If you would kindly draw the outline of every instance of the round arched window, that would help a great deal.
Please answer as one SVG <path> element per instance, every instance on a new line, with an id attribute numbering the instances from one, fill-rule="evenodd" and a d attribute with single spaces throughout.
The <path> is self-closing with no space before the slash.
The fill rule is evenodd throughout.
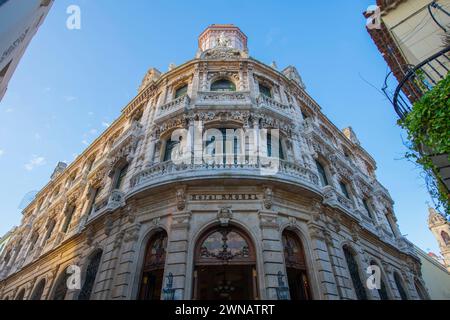
<path id="1" fill-rule="evenodd" d="M 236 87 L 234 83 L 232 81 L 225 79 L 221 79 L 212 83 L 211 87 L 211 91 L 218 91 L 229 92 L 236 91 Z"/>

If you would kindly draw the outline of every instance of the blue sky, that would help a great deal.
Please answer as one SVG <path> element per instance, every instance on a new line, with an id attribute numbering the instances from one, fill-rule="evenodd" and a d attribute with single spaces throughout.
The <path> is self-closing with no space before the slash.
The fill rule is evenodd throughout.
<path id="1" fill-rule="evenodd" d="M 144 0 L 122 1 L 100 0 L 91 1 L 57 0 L 47 19 L 30 45 L 10 82 L 8 90 L 0 106 L 0 235 L 20 223 L 21 215 L 18 205 L 27 191 L 38 190 L 45 185 L 58 161 L 71 161 L 120 114 L 121 109 L 135 96 L 139 85 L 148 68 L 155 67 L 165 73 L 170 63 L 180 64 L 194 57 L 197 47 L 197 36 L 211 23 L 234 23 L 248 35 L 250 55 L 269 65 L 274 59 L 280 69 L 292 64 L 298 68 L 310 94 L 322 107 L 325 114 L 341 129 L 351 125 L 365 148 L 373 155 L 378 164 L 377 177 L 388 188 L 395 202 L 395 210 L 402 233 L 422 248 L 438 252 L 436 241 L 427 227 L 427 203 L 430 199 L 418 171 L 414 165 L 402 159 L 405 150 L 402 140 L 406 134 L 396 126 L 396 115 L 387 100 L 368 83 L 380 88 L 387 71 L 387 66 L 365 29 L 365 20 L 361 13 L 375 0 L 307 1 L 180 1 Z M 82 30 L 67 30 L 66 25 L 66 8 L 73 3 L 81 7 Z"/>

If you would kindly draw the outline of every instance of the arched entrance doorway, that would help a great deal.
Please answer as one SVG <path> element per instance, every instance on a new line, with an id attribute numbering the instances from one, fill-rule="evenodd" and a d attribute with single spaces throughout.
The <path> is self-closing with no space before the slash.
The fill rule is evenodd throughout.
<path id="1" fill-rule="evenodd" d="M 305 255 L 302 243 L 298 236 L 293 231 L 285 230 L 282 235 L 287 276 L 291 300 L 308 300 L 312 299 L 310 292 L 310 288 L 308 279 L 306 262 L 305 259 Z"/>
<path id="2" fill-rule="evenodd" d="M 163 229 L 152 236 L 147 243 L 145 254 L 142 274 L 139 295 L 139 300 L 160 300 L 163 282 L 167 242 L 167 234 Z"/>
<path id="3" fill-rule="evenodd" d="M 194 299 L 205 300 L 249 300 L 258 299 L 256 264 L 256 258 L 254 248 L 252 242 L 248 236 L 238 228 L 229 226 L 225 227 L 221 226 L 209 230 L 200 238 L 197 244 L 195 254 L 194 289 Z"/>

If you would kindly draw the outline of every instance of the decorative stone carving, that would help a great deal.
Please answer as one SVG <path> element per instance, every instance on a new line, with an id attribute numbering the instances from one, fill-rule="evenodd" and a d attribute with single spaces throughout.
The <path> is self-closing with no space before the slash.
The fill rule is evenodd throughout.
<path id="1" fill-rule="evenodd" d="M 264 208 L 267 209 L 271 209 L 273 204 L 273 191 L 271 187 L 267 186 L 265 187 L 264 188 L 264 193 L 263 200 Z"/>
<path id="2" fill-rule="evenodd" d="M 355 240 L 355 242 L 359 240 L 359 233 L 361 232 L 362 228 L 357 222 L 352 222 L 350 229 L 351 235 L 354 242 Z"/>
<path id="3" fill-rule="evenodd" d="M 180 211 L 184 210 L 186 205 L 186 188 L 184 187 L 179 187 L 181 188 L 177 188 L 176 193 L 177 209 Z"/>
<path id="4" fill-rule="evenodd" d="M 91 246 L 93 242 L 95 234 L 95 231 L 93 226 L 91 224 L 86 230 L 85 235 L 86 233 L 86 244 L 89 246 Z"/>
<path id="5" fill-rule="evenodd" d="M 113 228 L 114 222 L 114 221 L 111 215 L 109 215 L 105 218 L 104 231 L 105 235 L 109 236 L 110 235 Z"/>
<path id="6" fill-rule="evenodd" d="M 124 237 L 124 242 L 128 243 L 129 242 L 134 242 L 138 240 L 140 231 L 141 225 L 140 223 L 136 223 L 134 224 L 126 230 Z"/>
<path id="7" fill-rule="evenodd" d="M 219 221 L 221 226 L 228 226 L 230 220 L 232 219 L 233 213 L 231 209 L 232 206 L 230 205 L 228 206 L 220 206 L 218 212 L 217 217 Z"/>

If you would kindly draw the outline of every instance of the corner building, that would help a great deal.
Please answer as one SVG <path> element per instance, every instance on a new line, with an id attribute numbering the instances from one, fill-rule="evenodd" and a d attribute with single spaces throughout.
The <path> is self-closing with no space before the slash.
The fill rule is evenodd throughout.
<path id="1" fill-rule="evenodd" d="M 147 72 L 137 95 L 124 109 L 120 117 L 69 166 L 58 165 L 50 181 L 23 212 L 23 218 L 0 258 L 0 298 L 5 299 L 414 299 L 425 298 L 419 260 L 412 246 L 399 232 L 390 194 L 375 178 L 376 163 L 361 146 L 351 128 L 340 130 L 334 126 L 308 94 L 296 68 L 291 66 L 279 72 L 274 65 L 268 66 L 248 56 L 247 37 L 234 25 L 211 25 L 200 35 L 198 52 L 195 58 L 164 73 L 152 68 Z M 196 121 L 203 121 L 205 129 L 280 129 L 279 171 L 271 175 L 261 175 L 261 162 L 225 163 L 196 162 L 193 155 L 188 163 L 177 164 L 170 160 L 180 140 L 171 141 L 174 129 L 192 129 Z M 381 282 L 379 289 L 368 289 L 366 268 L 371 265 L 380 267 Z M 66 287 L 67 268 L 80 267 L 80 290 Z M 272 142 L 268 139 L 264 148 L 270 151 Z M 250 142 L 246 140 L 244 146 L 248 151 Z"/>

